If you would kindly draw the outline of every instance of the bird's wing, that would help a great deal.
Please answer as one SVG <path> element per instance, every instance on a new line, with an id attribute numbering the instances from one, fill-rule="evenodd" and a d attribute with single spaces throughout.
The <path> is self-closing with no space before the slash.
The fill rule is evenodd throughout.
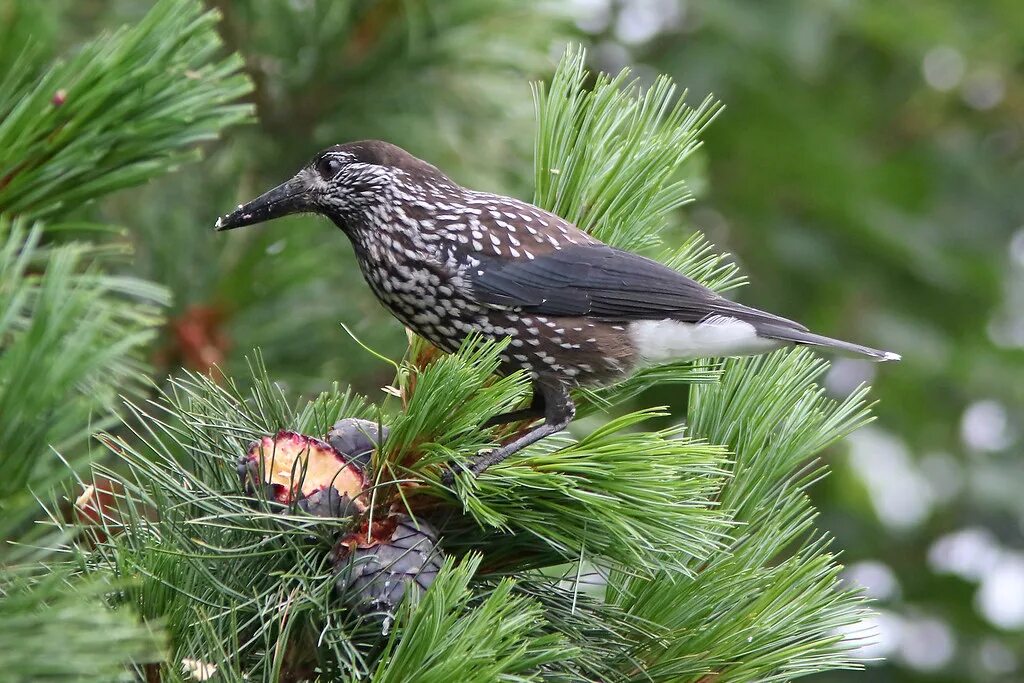
<path id="1" fill-rule="evenodd" d="M 468 273 L 477 300 L 496 306 L 518 309 L 540 315 L 563 316 L 587 316 L 620 321 L 669 318 L 685 322 L 699 322 L 711 316 L 730 316 L 757 325 L 772 325 L 801 330 L 807 329 L 796 322 L 727 300 L 697 282 L 662 264 L 642 256 L 597 243 L 567 245 L 530 258 L 511 259 L 479 255 L 480 264 Z"/>

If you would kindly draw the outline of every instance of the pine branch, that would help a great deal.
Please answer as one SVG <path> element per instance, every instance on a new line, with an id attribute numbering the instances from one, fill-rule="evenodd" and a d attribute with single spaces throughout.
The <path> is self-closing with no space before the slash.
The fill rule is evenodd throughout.
<path id="1" fill-rule="evenodd" d="M 322 435 L 339 416 L 365 413 L 358 400 L 347 392 L 333 391 L 297 410 L 291 407 L 257 361 L 253 367 L 257 375 L 247 396 L 230 382 L 221 387 L 205 376 L 189 375 L 173 381 L 167 393 L 145 406 L 131 402 L 124 436 L 106 435 L 101 440 L 118 460 L 116 468 L 95 466 L 95 479 L 79 481 L 78 491 L 101 479 L 117 482 L 117 492 L 83 542 L 70 550 L 87 574 L 123 578 L 130 588 L 112 596 L 115 604 L 132 604 L 144 618 L 163 620 L 174 648 L 160 675 L 175 681 L 183 659 L 214 663 L 223 675 L 275 681 L 292 662 L 290 643 L 302 644 L 313 637 L 309 651 L 323 659 L 323 665 L 364 673 L 380 627 L 363 623 L 332 596 L 335 578 L 327 552 L 339 533 L 349 530 L 349 521 L 282 515 L 279 507 L 258 504 L 240 490 L 235 462 L 253 438 L 285 427 Z M 74 531 L 56 512 L 50 519 L 62 534 Z"/>
<path id="2" fill-rule="evenodd" d="M 43 228 L 0 219 L 0 360 L 0 464 L 6 473 L 0 485 L 4 522 L 0 527 L 0 537 L 7 538 L 35 505 L 26 492 L 29 487 L 42 491 L 67 476 L 65 465 L 51 454 L 51 447 L 76 453 L 96 428 L 112 424 L 112 413 L 119 401 L 118 392 L 132 394 L 142 387 L 145 368 L 137 353 L 153 337 L 161 319 L 158 306 L 166 304 L 166 295 L 159 287 L 132 279 L 106 275 L 96 268 L 104 259 L 104 251 L 79 243 L 53 247 L 42 246 Z"/>
<path id="3" fill-rule="evenodd" d="M 538 126 L 535 142 L 535 204 L 561 216 L 605 242 L 627 250 L 638 250 L 655 245 L 670 213 L 692 200 L 685 181 L 676 177 L 683 164 L 700 147 L 699 134 L 720 109 L 718 103 L 709 96 L 696 109 L 686 105 L 683 98 L 676 99 L 675 85 L 667 77 L 661 76 L 644 92 L 626 69 L 613 78 L 599 73 L 589 85 L 583 50 L 568 49 L 548 89 L 537 83 L 533 89 Z"/>
<path id="4" fill-rule="evenodd" d="M 584 550 L 634 567 L 653 569 L 665 562 L 680 562 L 683 556 L 707 557 L 716 546 L 725 522 L 709 505 L 722 483 L 724 452 L 717 447 L 683 438 L 680 429 L 651 434 L 629 431 L 659 411 L 639 411 L 613 420 L 580 441 L 551 438 L 474 480 L 462 480 L 457 495 L 464 510 L 483 527 L 526 537 L 528 543 L 543 544 L 553 551 L 552 561 L 572 561 Z M 393 420 L 393 429 L 377 463 L 386 478 L 436 479 L 438 468 L 494 445 L 501 430 L 479 428 L 491 416 L 511 410 L 524 395 L 526 377 L 521 373 L 494 379 L 503 345 L 482 343 L 471 337 L 456 354 L 440 357 L 421 370 L 413 360 L 398 383 L 409 402 Z M 509 550 L 508 538 L 499 535 L 493 544 L 499 552 Z"/>
<path id="5" fill-rule="evenodd" d="M 722 482 L 725 453 L 720 448 L 681 437 L 681 429 L 650 433 L 629 430 L 660 412 L 640 411 L 612 420 L 579 442 L 553 437 L 515 461 L 494 469 L 473 482 L 473 488 L 458 492 L 467 513 L 482 524 L 513 533 L 521 544 L 547 544 L 564 563 L 585 554 L 613 560 L 640 572 L 673 563 L 681 568 L 692 558 L 707 558 L 716 548 L 728 522 L 714 510 L 713 501 Z M 517 545 L 499 537 L 494 544 L 509 552 Z"/>
<path id="6" fill-rule="evenodd" d="M 514 593 L 514 584 L 510 581 L 499 582 L 477 605 L 469 606 L 474 594 L 469 585 L 480 563 L 480 557 L 467 556 L 457 567 L 449 561 L 431 589 L 420 602 L 406 602 L 399 617 L 400 628 L 393 631 L 379 659 L 379 663 L 371 679 L 376 683 L 411 681 L 478 681 L 482 683 L 501 680 L 534 681 L 541 679 L 540 671 L 564 660 L 570 660 L 579 654 L 556 634 L 543 632 L 544 617 L 541 606 L 533 600 Z"/>
<path id="7" fill-rule="evenodd" d="M 0 574 L 0 668 L 4 673 L 4 680 L 13 683 L 58 683 L 63 681 L 81 683 L 105 683 L 135 680 L 124 663 L 155 661 L 160 658 L 161 636 L 154 627 L 139 623 L 131 611 L 110 609 L 104 604 L 103 595 L 114 587 L 100 580 L 68 582 L 70 578 L 65 572 L 51 572 L 44 576 L 20 576 L 4 572 Z"/>
<path id="8" fill-rule="evenodd" d="M 645 663 L 633 680 L 702 681 L 708 676 L 740 681 L 781 681 L 827 669 L 850 668 L 853 664 L 840 631 L 863 618 L 863 597 L 838 587 L 839 566 L 827 549 L 827 537 L 812 530 L 814 513 L 804 491 L 823 474 L 813 458 L 819 451 L 869 420 L 861 389 L 839 404 L 826 399 L 815 381 L 828 365 L 803 350 L 729 362 L 719 385 L 695 387 L 688 416 L 694 432 L 733 448 L 732 476 L 721 494 L 722 509 L 736 521 L 729 548 L 697 571 L 694 581 L 617 575 L 609 585 L 609 599 L 633 616 L 667 627 L 674 633 L 654 649 L 646 647 L 633 655 Z"/>
<path id="9" fill-rule="evenodd" d="M 0 82 L 0 213 L 37 217 L 65 213 L 94 198 L 144 181 L 197 158 L 196 142 L 212 139 L 225 127 L 248 119 L 252 108 L 232 102 L 250 90 L 250 83 L 240 72 L 240 57 L 216 58 L 221 43 L 213 28 L 218 16 L 203 10 L 199 0 L 160 0 L 138 24 L 91 41 L 76 55 L 45 70 L 32 60 L 32 52 L 24 52 Z"/>
<path id="10" fill-rule="evenodd" d="M 252 439 L 285 427 L 321 435 L 339 417 L 359 411 L 349 396 L 333 391 L 301 411 L 292 410 L 257 362 L 252 394 L 246 400 L 230 381 L 223 387 L 195 374 L 173 382 L 170 391 L 148 407 L 129 404 L 131 436 L 105 436 L 103 440 L 120 462 L 120 468 L 95 467 L 96 477 L 118 482 L 116 504 L 100 523 L 101 540 L 82 557 L 92 572 L 109 573 L 141 586 L 125 598 L 146 616 L 162 616 L 177 647 L 174 657 L 223 662 L 210 648 L 184 649 L 197 621 L 196 604 L 203 606 L 203 620 L 220 644 L 238 628 L 226 615 L 242 620 L 243 671 L 261 670 L 260 643 L 273 641 L 285 625 L 266 623 L 266 616 L 287 602 L 295 611 L 298 629 L 332 623 L 333 638 L 317 650 L 329 662 L 338 656 L 360 670 L 372 644 L 344 606 L 327 598 L 334 583 L 323 553 L 332 536 L 349 529 L 349 520 L 312 520 L 298 516 L 283 517 L 274 509 L 254 510 L 250 499 L 239 492 L 234 463 Z M 490 564 L 500 561 L 510 533 L 518 546 L 545 545 L 553 550 L 540 565 L 556 565 L 585 552 L 651 571 L 667 560 L 685 567 L 683 558 L 706 558 L 724 532 L 723 520 L 709 504 L 722 485 L 722 450 L 682 439 L 672 430 L 653 437 L 622 430 L 649 416 L 641 411 L 613 423 L 578 444 L 556 452 L 541 451 L 497 477 L 481 479 L 479 490 L 464 502 L 482 523 L 474 549 L 484 552 Z M 418 415 L 414 423 L 400 416 L 370 475 L 377 492 L 394 486 L 389 480 L 414 444 L 421 458 L 401 474 L 403 479 L 427 470 L 422 463 L 431 449 L 420 436 L 452 427 L 449 443 L 459 444 L 459 434 L 476 434 L 459 447 L 468 454 L 480 445 L 479 431 L 467 425 L 500 410 L 521 393 L 521 378 L 515 377 L 482 387 L 501 348 L 470 341 L 461 352 L 429 365 L 417 378 L 408 414 Z M 486 532 L 500 518 L 500 530 Z"/>

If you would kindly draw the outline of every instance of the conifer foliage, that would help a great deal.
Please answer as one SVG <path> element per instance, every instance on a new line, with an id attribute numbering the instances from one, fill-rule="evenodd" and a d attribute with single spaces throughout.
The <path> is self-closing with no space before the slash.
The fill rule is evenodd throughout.
<path id="1" fill-rule="evenodd" d="M 290 393 L 254 350 L 244 379 L 186 371 L 147 386 L 142 351 L 153 337 L 168 295 L 159 285 L 133 278 L 110 228 L 63 221 L 85 202 L 153 177 L 196 157 L 194 145 L 251 115 L 235 101 L 250 88 L 237 57 L 226 57 L 213 28 L 217 17 L 190 0 L 161 0 L 138 24 L 89 43 L 66 63 L 43 69 L 26 50 L 0 85 L 0 443 L 3 547 L 0 553 L 0 668 L 16 680 L 437 681 L 779 681 L 852 664 L 842 635 L 862 618 L 863 600 L 839 586 L 827 535 L 817 530 L 806 490 L 824 474 L 817 454 L 869 419 L 862 390 L 839 402 L 826 398 L 816 382 L 827 365 L 808 351 L 790 350 L 755 359 L 682 363 L 649 369 L 615 387 L 578 391 L 580 414 L 589 418 L 475 478 L 441 486 L 442 467 L 507 439 L 515 425 L 484 429 L 487 418 L 517 407 L 529 393 L 526 376 L 495 377 L 501 346 L 470 338 L 457 354 L 443 355 L 413 337 L 384 399 L 377 402 L 338 385 L 309 401 Z M 646 251 L 722 292 L 742 283 L 735 269 L 697 235 L 675 249 L 660 242 L 690 197 L 685 180 L 702 131 L 718 110 L 713 100 L 690 108 L 665 77 L 642 89 L 626 71 L 613 78 L 587 73 L 583 51 L 568 50 L 548 86 L 536 85 L 535 201 L 619 247 Z M 344 461 L 353 482 L 343 502 L 284 494 L 252 482 L 314 477 L 313 448 L 325 462 Z M 678 426 L 651 431 L 649 421 L 667 412 L 628 401 L 654 383 L 673 383 L 690 396 Z M 378 446 L 356 457 L 332 447 L 331 427 L 348 417 L 367 420 Z M 369 570 L 351 574 L 359 557 L 373 555 L 405 590 L 379 583 L 368 601 Z M 287 441 L 300 444 L 286 472 L 270 472 L 275 448 Z"/>

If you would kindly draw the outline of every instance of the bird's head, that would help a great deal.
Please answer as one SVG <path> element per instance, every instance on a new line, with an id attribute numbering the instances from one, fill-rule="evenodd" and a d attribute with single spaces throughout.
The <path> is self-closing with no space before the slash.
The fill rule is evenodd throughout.
<path id="1" fill-rule="evenodd" d="M 321 152 L 289 180 L 268 191 L 217 220 L 215 228 L 222 231 L 259 223 L 296 213 L 317 213 L 330 218 L 343 229 L 357 223 L 367 215 L 385 207 L 395 195 L 395 184 L 416 188 L 422 180 L 450 184 L 449 180 L 436 168 L 418 159 L 399 147 L 382 141 L 362 141 L 333 146 Z"/>

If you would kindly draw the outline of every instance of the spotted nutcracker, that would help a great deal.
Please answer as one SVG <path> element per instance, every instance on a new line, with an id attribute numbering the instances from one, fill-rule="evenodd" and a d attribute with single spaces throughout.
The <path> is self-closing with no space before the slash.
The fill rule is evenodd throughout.
<path id="1" fill-rule="evenodd" d="M 567 426 L 575 413 L 569 389 L 577 385 L 600 385 L 622 380 L 642 363 L 763 353 L 789 344 L 816 346 L 862 355 L 877 361 L 898 360 L 898 355 L 812 333 L 799 323 L 725 299 L 695 281 L 656 261 L 608 246 L 551 213 L 513 198 L 463 188 L 431 165 L 384 141 L 363 141 L 328 147 L 291 179 L 216 221 L 216 230 L 228 230 L 300 212 L 319 213 L 331 219 L 351 240 L 362 273 L 374 293 L 399 321 L 441 349 L 453 353 L 471 332 L 494 340 L 511 339 L 501 358 L 503 372 L 525 369 L 533 377 L 534 395 L 529 407 L 492 418 L 487 425 L 544 418 L 544 422 L 509 443 L 477 457 L 470 468 L 475 474 Z"/>

